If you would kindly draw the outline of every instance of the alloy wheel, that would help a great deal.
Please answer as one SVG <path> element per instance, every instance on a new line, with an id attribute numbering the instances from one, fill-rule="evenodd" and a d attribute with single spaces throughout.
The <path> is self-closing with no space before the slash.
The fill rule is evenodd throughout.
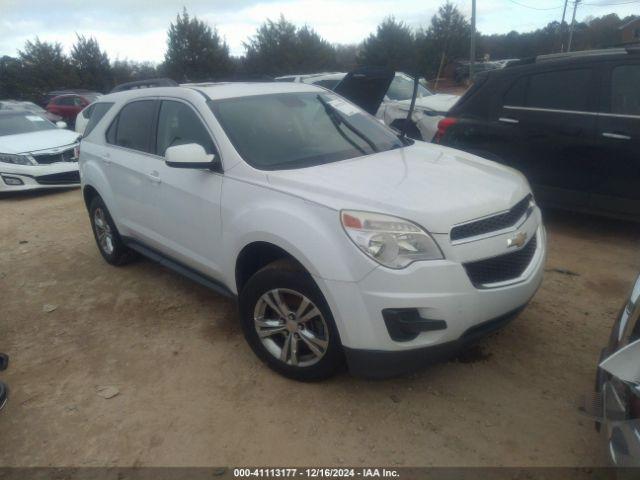
<path id="1" fill-rule="evenodd" d="M 115 248 L 114 243 L 114 239 L 112 230 L 106 219 L 105 213 L 102 208 L 99 207 L 94 210 L 94 223 L 96 232 L 96 236 L 101 249 L 109 256 L 113 253 Z"/>
<path id="2" fill-rule="evenodd" d="M 258 300 L 254 310 L 254 326 L 260 340 L 265 348 L 276 358 L 286 364 L 301 367 L 307 367 L 315 364 L 320 361 L 325 354 L 329 345 L 329 330 L 324 317 L 320 310 L 309 298 L 298 292 L 288 289 L 273 289 L 263 294 Z"/>

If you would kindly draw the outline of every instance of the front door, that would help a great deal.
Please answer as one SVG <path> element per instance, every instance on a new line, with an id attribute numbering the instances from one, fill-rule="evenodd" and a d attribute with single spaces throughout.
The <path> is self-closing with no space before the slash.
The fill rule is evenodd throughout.
<path id="1" fill-rule="evenodd" d="M 223 178 L 222 173 L 203 169 L 172 168 L 167 166 L 161 158 L 154 168 L 158 175 L 158 192 L 156 203 L 157 209 L 153 218 L 153 229 L 162 239 L 161 251 L 172 258 L 213 278 L 220 278 L 221 232 L 221 197 Z M 179 100 L 162 99 L 158 119 L 155 152 L 160 157 L 164 157 L 166 149 L 171 146 L 193 143 L 201 145 L 207 153 L 213 154 L 219 157 L 212 136 L 198 111 L 189 103 Z"/>

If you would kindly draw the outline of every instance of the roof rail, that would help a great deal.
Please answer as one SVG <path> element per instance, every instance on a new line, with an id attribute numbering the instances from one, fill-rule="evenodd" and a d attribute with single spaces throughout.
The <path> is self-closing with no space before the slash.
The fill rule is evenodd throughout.
<path id="1" fill-rule="evenodd" d="M 506 69 L 522 65 L 532 64 L 535 63 L 536 59 L 535 57 L 526 57 L 524 58 L 510 61 L 503 67 Z"/>
<path id="2" fill-rule="evenodd" d="M 536 62 L 541 61 L 555 60 L 567 58 L 576 58 L 593 56 L 612 55 L 617 55 L 621 54 L 628 53 L 628 50 L 623 48 L 610 48 L 606 49 L 600 49 L 580 51 L 569 52 L 540 55 L 536 57 Z"/>
<path id="3" fill-rule="evenodd" d="M 116 86 L 108 93 L 112 93 L 136 89 L 146 88 L 163 87 L 174 87 L 179 85 L 174 80 L 167 78 L 155 78 L 157 79 L 152 79 L 128 82 Z"/>

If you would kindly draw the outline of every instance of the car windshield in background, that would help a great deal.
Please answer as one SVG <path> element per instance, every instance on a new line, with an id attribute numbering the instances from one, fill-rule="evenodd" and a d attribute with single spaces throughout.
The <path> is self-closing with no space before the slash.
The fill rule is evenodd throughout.
<path id="1" fill-rule="evenodd" d="M 343 160 L 401 147 L 403 143 L 392 131 L 358 108 L 338 96 L 328 93 L 314 93 L 310 92 L 262 95 L 211 101 L 210 106 L 239 154 L 251 165 L 258 169 L 269 170 L 301 168 Z"/>
<path id="2" fill-rule="evenodd" d="M 57 129 L 57 127 L 39 115 L 33 114 L 15 113 L 17 114 L 4 114 L 0 115 L 0 136 L 4 136 L 11 135 L 29 133 L 45 130 Z"/>
<path id="3" fill-rule="evenodd" d="M 42 108 L 35 104 L 30 102 L 5 101 L 7 102 L 0 102 L 0 110 L 25 110 L 31 112 L 45 113 L 46 111 Z"/>
<path id="4" fill-rule="evenodd" d="M 21 109 L 26 110 L 30 112 L 44 113 L 47 111 L 46 110 L 35 104 L 31 102 L 24 102 L 19 105 L 19 109 Z"/>
<path id="5" fill-rule="evenodd" d="M 403 100 L 409 100 L 412 98 L 413 94 L 414 81 L 408 77 L 400 75 L 396 75 L 391 83 L 387 92 L 387 96 L 392 100 L 402 101 Z M 417 97 L 424 97 L 433 95 L 430 91 L 423 86 L 418 84 Z"/>

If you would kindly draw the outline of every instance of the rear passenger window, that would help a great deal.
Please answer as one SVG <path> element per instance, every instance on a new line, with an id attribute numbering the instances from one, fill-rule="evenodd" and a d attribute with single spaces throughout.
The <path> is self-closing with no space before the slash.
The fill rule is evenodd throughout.
<path id="1" fill-rule="evenodd" d="M 116 131 L 111 133 L 111 128 L 107 135 L 107 140 L 113 139 L 113 143 L 119 146 L 141 151 L 150 152 L 150 135 L 155 109 L 155 100 L 144 100 L 132 102 L 126 105 L 120 112 L 117 120 L 112 126 Z"/>
<path id="2" fill-rule="evenodd" d="M 90 118 L 92 113 L 95 106 L 95 104 L 93 104 L 82 110 L 82 115 L 85 119 L 89 119 Z"/>
<path id="3" fill-rule="evenodd" d="M 202 146 L 209 155 L 215 153 L 215 149 L 211 137 L 200 119 L 191 107 L 181 102 L 171 101 L 162 101 L 158 122 L 156 145 L 156 154 L 164 156 L 167 148 L 171 146 L 193 143 L 196 143 Z"/>
<path id="4" fill-rule="evenodd" d="M 592 96 L 590 89 L 592 69 L 576 69 L 574 70 L 564 70 L 531 75 L 526 96 L 526 106 L 531 107 L 563 110 L 582 111 L 588 110 L 589 100 Z"/>
<path id="5" fill-rule="evenodd" d="M 513 106 L 522 106 L 524 105 L 526 89 L 527 77 L 521 77 L 515 80 L 507 91 L 504 97 L 503 102 L 504 105 Z"/>
<path id="6" fill-rule="evenodd" d="M 90 118 L 85 128 L 83 136 L 87 136 L 95 127 L 98 123 L 109 110 L 113 105 L 112 101 L 111 103 L 103 102 L 105 103 L 97 103 L 93 104 L 84 111 L 89 110 L 89 115 L 85 115 L 85 118 Z"/>
<path id="7" fill-rule="evenodd" d="M 640 84 L 640 65 L 624 65 L 613 68 L 611 80 L 611 113 L 635 115 L 640 115 L 640 91 L 638 87 Z"/>

